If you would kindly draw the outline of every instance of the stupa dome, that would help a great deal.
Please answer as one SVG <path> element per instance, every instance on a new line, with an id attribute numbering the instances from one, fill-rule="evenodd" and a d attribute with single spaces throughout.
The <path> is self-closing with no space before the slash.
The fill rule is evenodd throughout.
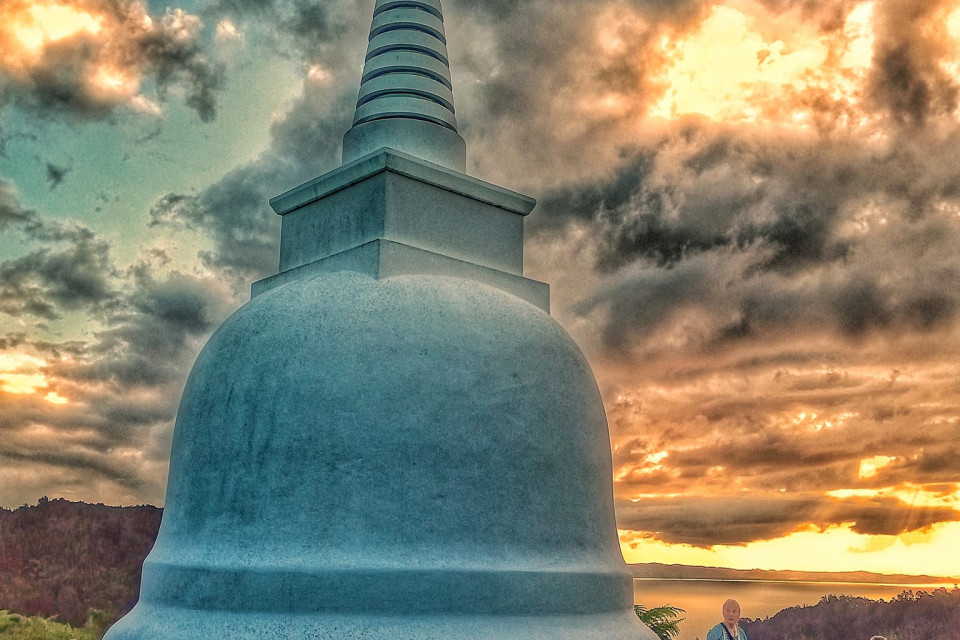
<path id="1" fill-rule="evenodd" d="M 223 624 L 223 611 L 239 627 L 267 612 L 292 635 L 253 635 L 235 629 L 229 637 L 310 637 L 308 629 L 354 625 L 374 633 L 376 625 L 417 615 L 425 637 L 485 638 L 536 637 L 592 639 L 637 638 L 637 628 L 621 620 L 631 609 L 633 586 L 624 572 L 614 532 L 609 443 L 601 400 L 589 366 L 575 344 L 547 313 L 516 296 L 478 282 L 442 276 L 401 276 L 382 278 L 347 271 L 286 283 L 258 296 L 227 320 L 205 346 L 190 375 L 179 409 L 163 528 L 144 569 L 144 589 L 139 606 L 123 623 L 146 617 L 159 629 L 156 638 L 200 638 L 196 631 Z M 353 615 L 375 612 L 373 621 Z"/>

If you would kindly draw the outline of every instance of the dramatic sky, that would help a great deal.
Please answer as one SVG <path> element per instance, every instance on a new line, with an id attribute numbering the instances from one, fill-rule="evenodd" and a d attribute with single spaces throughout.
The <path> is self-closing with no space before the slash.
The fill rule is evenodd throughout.
<path id="1" fill-rule="evenodd" d="M 773 568 L 960 574 L 960 211 L 960 0 L 449 0 L 444 4 L 459 119 L 472 175 L 535 196 L 540 204 L 527 221 L 527 274 L 552 285 L 554 315 L 577 340 L 595 369 L 610 420 L 619 526 L 626 560 Z M 0 5 L 0 505 L 11 508 L 46 496 L 115 504 L 162 503 L 175 408 L 190 365 L 207 336 L 248 297 L 249 283 L 276 270 L 279 224 L 266 199 L 336 166 L 355 100 L 373 0 L 120 0 L 1 0 Z"/>

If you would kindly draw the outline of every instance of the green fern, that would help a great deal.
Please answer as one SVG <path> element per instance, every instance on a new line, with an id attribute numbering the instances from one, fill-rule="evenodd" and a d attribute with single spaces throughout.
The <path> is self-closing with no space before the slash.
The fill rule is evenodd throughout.
<path id="1" fill-rule="evenodd" d="M 635 611 L 638 617 L 662 640 L 671 640 L 679 635 L 679 624 L 685 619 L 678 617 L 679 614 L 686 613 L 684 609 L 667 605 L 648 609 L 642 605 L 635 605 Z"/>

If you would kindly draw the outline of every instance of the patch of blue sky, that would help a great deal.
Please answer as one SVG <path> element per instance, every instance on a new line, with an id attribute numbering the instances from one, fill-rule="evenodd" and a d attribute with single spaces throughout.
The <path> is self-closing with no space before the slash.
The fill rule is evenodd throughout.
<path id="1" fill-rule="evenodd" d="M 261 46 L 240 44 L 226 60 L 226 83 L 217 96 L 217 117 L 211 122 L 202 122 L 174 91 L 166 98 L 160 116 L 122 110 L 105 122 L 67 122 L 38 120 L 9 108 L 3 119 L 7 153 L 0 160 L 0 176 L 16 186 L 22 205 L 52 219 L 76 221 L 105 236 L 114 247 L 114 259 L 122 264 L 134 262 L 150 237 L 171 233 L 169 229 L 148 229 L 150 208 L 157 199 L 170 192 L 192 194 L 219 180 L 227 171 L 255 160 L 270 145 L 270 126 L 302 89 L 302 72 L 290 59 L 264 54 Z M 0 237 L 0 260 L 21 254 L 20 240 L 8 234 Z M 185 238 L 179 238 L 176 247 L 182 247 Z M 150 96 L 150 87 L 143 86 L 145 95 Z M 50 174 L 62 171 L 60 179 Z"/>

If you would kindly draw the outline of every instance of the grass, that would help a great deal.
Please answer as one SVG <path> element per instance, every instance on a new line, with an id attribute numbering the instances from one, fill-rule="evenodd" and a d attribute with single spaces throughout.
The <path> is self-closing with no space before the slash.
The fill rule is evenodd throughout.
<path id="1" fill-rule="evenodd" d="M 49 619 L 38 617 L 28 617 L 6 611 L 0 611 L 0 639 L 5 640 L 101 640 L 101 635 L 98 630 L 91 628 L 77 628 Z"/>

